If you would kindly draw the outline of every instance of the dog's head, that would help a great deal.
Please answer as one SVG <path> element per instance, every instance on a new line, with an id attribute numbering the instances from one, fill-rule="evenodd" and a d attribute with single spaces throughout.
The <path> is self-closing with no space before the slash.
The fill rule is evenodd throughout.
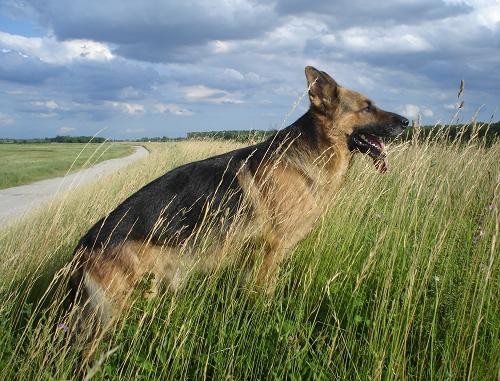
<path id="1" fill-rule="evenodd" d="M 357 92 L 344 88 L 337 84 L 335 80 L 326 73 L 309 66 L 305 70 L 309 88 L 309 96 L 311 104 L 310 110 L 321 120 L 325 135 L 337 139 L 344 139 L 350 151 L 367 154 L 372 158 L 377 169 L 384 173 L 387 169 L 386 155 L 383 137 L 398 136 L 409 124 L 409 120 L 397 114 L 380 109 L 367 97 Z"/>

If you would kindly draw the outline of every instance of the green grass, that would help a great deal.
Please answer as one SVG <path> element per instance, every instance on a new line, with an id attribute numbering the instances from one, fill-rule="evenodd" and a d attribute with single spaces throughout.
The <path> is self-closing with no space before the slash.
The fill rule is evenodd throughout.
<path id="1" fill-rule="evenodd" d="M 66 173 L 96 164 L 101 161 L 124 156 L 133 153 L 133 148 L 129 145 L 112 143 L 94 144 L 64 143 L 49 143 L 47 144 L 0 144 L 0 184 L 0 189 L 26 184 L 43 179 L 65 175 Z"/>
<path id="2" fill-rule="evenodd" d="M 357 157 L 340 192 L 332 197 L 332 206 L 320 225 L 298 247 L 281 269 L 277 291 L 273 297 L 246 289 L 242 272 L 234 265 L 210 275 L 194 274 L 186 287 L 176 294 L 163 294 L 149 301 L 140 298 L 101 342 L 89 366 L 82 371 L 97 380 L 209 379 L 260 380 L 270 379 L 363 380 L 496 380 L 500 365 L 499 265 L 498 254 L 500 159 L 500 143 L 486 149 L 474 141 L 463 144 L 432 142 L 392 145 L 389 156 L 391 171 L 381 176 L 366 157 Z M 86 187 L 0 233 L 0 380 L 70 379 L 80 363 L 76 351 L 68 346 L 62 333 L 52 329 L 59 321 L 56 312 L 66 280 L 64 268 L 79 237 L 99 218 L 114 208 L 119 202 L 153 178 L 182 163 L 236 147 L 230 143 L 212 142 L 153 143 L 151 156 L 131 165 L 128 170 Z"/>

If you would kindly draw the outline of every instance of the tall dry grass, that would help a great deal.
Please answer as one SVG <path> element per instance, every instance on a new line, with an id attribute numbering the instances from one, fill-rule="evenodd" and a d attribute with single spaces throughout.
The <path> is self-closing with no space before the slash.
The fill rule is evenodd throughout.
<path id="1" fill-rule="evenodd" d="M 282 268 L 274 297 L 245 290 L 244 272 L 235 264 L 211 274 L 194 273 L 181 292 L 163 294 L 149 301 L 138 297 L 131 308 L 103 338 L 90 363 L 81 371 L 89 379 L 361 379 L 390 380 L 495 379 L 499 370 L 500 345 L 498 237 L 499 223 L 500 143 L 485 148 L 479 140 L 443 143 L 439 140 L 393 144 L 390 148 L 390 172 L 381 176 L 366 157 L 357 156 L 344 186 L 332 199 L 330 209 L 316 229 L 298 247 Z M 65 279 L 64 268 L 80 235 L 136 189 L 177 165 L 236 148 L 236 144 L 216 142 L 181 142 L 150 145 L 151 156 L 97 183 L 65 195 L 0 234 L 0 379 L 70 379 L 80 364 L 77 351 L 68 345 L 57 313 L 63 298 Z"/>

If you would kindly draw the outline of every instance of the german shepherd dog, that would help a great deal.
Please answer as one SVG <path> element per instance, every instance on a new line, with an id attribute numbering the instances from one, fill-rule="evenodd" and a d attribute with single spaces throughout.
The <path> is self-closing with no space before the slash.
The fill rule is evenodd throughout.
<path id="1" fill-rule="evenodd" d="M 257 286 L 271 293 L 279 266 L 294 246 L 310 232 L 326 208 L 331 195 L 341 185 L 354 153 L 359 152 L 372 158 L 375 166 L 381 172 L 388 170 L 383 138 L 400 134 L 409 123 L 406 118 L 379 108 L 364 95 L 341 86 L 326 73 L 309 66 L 305 68 L 310 105 L 306 113 L 291 125 L 279 131 L 264 142 L 175 168 L 148 184 L 128 198 L 106 217 L 97 222 L 80 240 L 74 252 L 76 265 L 70 279 L 70 295 L 81 317 L 95 316 L 102 326 L 120 314 L 136 284 L 147 275 L 153 275 L 156 289 L 159 285 L 175 290 L 182 284 L 192 269 L 212 269 L 224 262 L 224 256 L 235 241 L 231 236 L 247 243 L 251 250 L 242 250 L 252 261 L 252 279 Z M 203 252 L 198 256 L 194 254 L 196 250 Z"/>

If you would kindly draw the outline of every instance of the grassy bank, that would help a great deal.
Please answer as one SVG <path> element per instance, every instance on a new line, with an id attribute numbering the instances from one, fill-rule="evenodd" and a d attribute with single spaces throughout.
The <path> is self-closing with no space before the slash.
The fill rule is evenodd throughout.
<path id="1" fill-rule="evenodd" d="M 0 184 L 0 189 L 26 184 L 43 179 L 65 175 L 69 171 L 75 171 L 96 164 L 101 161 L 124 156 L 132 153 L 134 148 L 129 145 L 112 143 L 95 144 L 65 143 L 50 143 L 46 144 L 0 144 Z"/>
<path id="2" fill-rule="evenodd" d="M 498 253 L 500 158 L 500 143 L 486 149 L 472 141 L 465 145 L 408 142 L 390 147 L 390 172 L 380 176 L 368 158 L 357 156 L 344 187 L 332 199 L 332 207 L 317 229 L 302 242 L 282 268 L 276 294 L 271 297 L 246 290 L 238 267 L 229 267 L 211 275 L 194 274 L 186 288 L 175 294 L 161 295 L 149 301 L 139 299 L 108 336 L 104 337 L 90 367 L 84 371 L 95 380 L 209 379 L 430 380 L 494 380 L 500 365 L 499 266 Z M 237 147 L 231 142 L 181 142 L 149 145 L 152 155 L 131 165 L 127 171 L 75 192 L 0 234 L 0 380 L 69 379 L 78 361 L 74 350 L 67 346 L 62 332 L 52 328 L 60 322 L 55 312 L 61 300 L 59 284 L 65 284 L 65 272 L 58 272 L 69 259 L 76 241 L 93 223 L 145 183 L 177 165 Z M 51 293 L 44 293 L 56 273 Z"/>

